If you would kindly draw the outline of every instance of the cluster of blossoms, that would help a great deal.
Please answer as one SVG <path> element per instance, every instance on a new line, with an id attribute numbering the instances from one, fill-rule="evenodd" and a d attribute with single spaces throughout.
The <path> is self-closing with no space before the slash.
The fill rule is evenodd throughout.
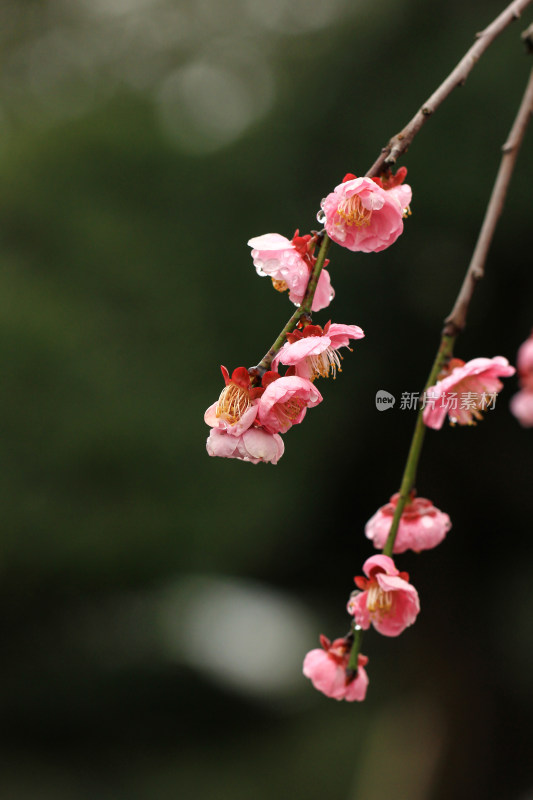
<path id="1" fill-rule="evenodd" d="M 420 609 L 419 597 L 416 589 L 409 581 L 409 574 L 398 570 L 392 558 L 381 554 L 369 557 L 363 564 L 364 575 L 353 578 L 357 588 L 351 595 L 347 605 L 347 612 L 353 617 L 352 630 L 356 632 L 372 627 L 380 634 L 390 637 L 398 636 L 415 621 Z M 310 679 L 315 687 L 329 698 L 351 700 L 364 700 L 369 677 L 363 668 L 368 662 L 368 658 L 358 653 L 358 664 L 356 670 L 349 667 L 353 637 L 351 633 L 343 639 L 337 639 L 332 644 L 324 636 L 319 637 L 323 648 L 310 651 L 304 659 L 304 675 Z M 417 552 L 435 547 L 442 541 L 451 527 L 449 516 L 433 506 L 428 499 L 417 497 L 413 491 L 402 513 L 393 549 L 393 553 L 401 553 L 409 549 Z M 390 502 L 379 509 L 367 523 L 365 533 L 377 548 L 383 548 L 388 536 L 399 497 L 397 493 L 391 498 Z"/>
<path id="2" fill-rule="evenodd" d="M 309 314 L 327 308 L 335 295 L 325 260 L 320 266 L 315 252 L 323 235 L 315 232 L 301 236 L 298 229 L 290 240 L 275 232 L 249 239 L 252 259 L 258 275 L 269 276 L 276 291 L 287 291 L 291 302 L 303 307 L 296 324 L 291 325 L 283 343 L 276 345 L 259 367 L 238 367 L 231 373 L 222 366 L 224 386 L 217 401 L 205 411 L 205 422 L 212 428 L 207 443 L 208 454 L 257 463 L 277 463 L 285 451 L 282 435 L 304 419 L 308 410 L 324 400 L 315 385 L 317 379 L 336 375 L 341 369 L 340 349 L 365 336 L 360 327 L 330 322 L 323 326 L 311 323 Z M 383 553 L 366 558 L 346 607 L 353 620 L 348 635 L 332 640 L 320 635 L 321 648 L 309 651 L 304 660 L 303 673 L 321 693 L 338 700 L 359 701 L 364 700 L 368 686 L 367 657 L 359 652 L 361 633 L 371 627 L 386 637 L 396 637 L 414 623 L 420 610 L 419 596 L 407 573 L 399 571 L 392 557 Z M 403 231 L 403 219 L 410 214 L 411 190 L 404 182 L 406 171 L 404 167 L 394 175 L 389 173 L 379 178 L 358 178 L 350 173 L 322 201 L 318 217 L 330 239 L 354 252 L 380 252 L 393 244 Z M 515 371 L 504 357 L 463 360 L 451 358 L 433 386 L 424 391 L 423 420 L 428 427 L 440 429 L 448 415 L 451 424 L 471 425 L 480 419 L 489 395 L 495 397 L 502 387 L 499 378 L 512 375 Z M 440 545 L 451 527 L 450 517 L 413 491 L 403 505 L 393 542 L 388 542 L 400 498 L 397 493 L 371 517 L 364 530 L 376 548 L 397 554 L 410 550 L 418 552 Z M 519 366 L 523 389 L 512 402 L 517 417 L 528 402 L 528 415 L 522 411 L 522 423 L 533 425 L 533 335 L 520 349 Z M 457 398 L 468 394 L 468 403 L 458 404 Z"/>
<path id="3" fill-rule="evenodd" d="M 486 407 L 486 397 L 499 392 L 503 386 L 498 378 L 510 376 L 516 371 L 505 358 L 499 356 L 492 358 L 476 358 L 466 363 L 459 359 L 451 359 L 439 376 L 438 382 L 424 393 L 423 419 L 428 428 L 441 429 L 447 415 L 451 424 L 473 425 Z M 407 573 L 399 571 L 388 555 L 376 555 L 367 559 L 363 566 L 364 576 L 355 576 L 357 590 L 351 596 L 346 610 L 354 617 L 352 631 L 366 630 L 371 626 L 384 636 L 397 636 L 415 621 L 420 609 L 418 593 L 410 583 Z M 368 678 L 361 666 L 369 661 L 361 654 L 358 668 L 350 668 L 350 655 L 353 639 L 352 633 L 343 639 L 337 640 L 331 645 L 327 639 L 321 639 L 323 649 L 310 651 L 304 662 L 304 673 L 318 690 L 335 699 L 364 700 Z M 415 495 L 412 491 L 402 510 L 392 549 L 394 555 L 410 550 L 418 552 L 432 548 L 441 543 L 452 526 L 449 516 L 435 507 L 430 500 Z M 365 527 L 365 534 L 379 550 L 385 548 L 400 497 L 397 493 L 370 518 Z M 527 402 L 531 402 L 529 424 L 533 426 L 533 335 L 520 349 L 518 361 L 523 389 L 513 400 L 513 411 L 518 417 L 524 393 L 528 393 Z M 457 396 L 468 393 L 470 403 L 457 405 Z"/>
<path id="4" fill-rule="evenodd" d="M 533 427 L 533 331 L 529 338 L 520 346 L 517 356 L 517 365 L 520 381 L 520 391 L 514 395 L 511 401 L 510 407 L 513 414 L 524 427 Z"/>
<path id="5" fill-rule="evenodd" d="M 466 363 L 459 359 L 451 359 L 439 376 L 437 383 L 424 392 L 423 419 L 427 427 L 440 429 L 447 415 L 451 424 L 473 425 L 486 407 L 486 398 L 499 392 L 503 386 L 498 378 L 510 376 L 516 371 L 505 358 L 499 356 L 492 358 L 476 358 Z M 358 590 L 351 594 L 347 609 L 354 619 L 352 631 L 366 630 L 371 627 L 384 636 L 397 636 L 415 621 L 420 609 L 418 593 L 409 582 L 409 575 L 397 569 L 392 558 L 386 555 L 376 555 L 367 559 L 363 566 L 364 576 L 356 576 L 354 580 Z M 323 650 L 312 650 L 304 660 L 304 673 L 319 691 L 334 699 L 363 700 L 369 678 L 361 666 L 368 662 L 367 656 L 360 656 L 357 668 L 351 667 L 352 634 L 331 644 L 326 638 L 321 639 Z M 441 543 L 452 526 L 449 516 L 434 506 L 430 500 L 415 495 L 412 491 L 402 510 L 392 548 L 394 555 L 410 550 L 418 552 L 432 548 Z M 365 533 L 377 549 L 385 549 L 400 497 L 397 493 L 370 518 L 365 527 Z M 521 406 L 523 393 L 529 392 L 527 399 L 532 405 L 529 425 L 533 425 L 533 335 L 521 348 L 518 360 L 523 389 L 513 400 L 514 406 Z M 458 405 L 457 396 L 467 393 L 471 402 Z"/>
<path id="6" fill-rule="evenodd" d="M 221 367 L 225 385 L 217 401 L 206 410 L 204 420 L 212 428 L 207 441 L 208 455 L 239 459 L 256 464 L 262 462 L 276 464 L 284 453 L 283 435 L 294 425 L 302 422 L 308 409 L 317 406 L 324 399 L 313 383 L 317 378 L 334 377 L 341 369 L 340 348 L 349 347 L 350 341 L 365 337 L 360 326 L 328 322 L 324 327 L 300 322 L 286 337 L 286 341 L 273 355 L 269 371 L 237 367 L 231 375 L 225 367 Z M 367 253 L 383 250 L 395 241 L 403 230 L 403 217 L 410 213 L 411 188 L 403 183 L 407 170 L 403 167 L 394 176 L 388 174 L 381 178 L 357 178 L 350 173 L 323 201 L 319 218 L 331 239 L 353 250 Z M 298 229 L 291 240 L 277 233 L 269 233 L 249 240 L 253 263 L 259 276 L 269 276 L 276 291 L 288 291 L 290 300 L 299 307 L 303 302 L 318 260 L 315 251 L 322 235 L 315 233 L 300 236 Z M 326 308 L 335 297 L 325 260 L 320 269 L 308 312 L 315 312 Z M 284 375 L 279 373 L 280 364 L 287 368 Z"/>
<path id="7" fill-rule="evenodd" d="M 313 382 L 318 376 L 327 377 L 340 369 L 339 348 L 348 346 L 350 340 L 365 337 L 359 326 L 329 323 L 323 328 L 309 324 L 289 334 L 287 343 L 280 350 L 273 365 L 275 369 L 266 371 L 262 376 L 260 385 L 253 386 L 249 371 L 244 367 L 237 367 L 230 376 L 226 367 L 221 367 L 225 385 L 217 401 L 208 408 L 204 416 L 205 421 L 212 429 L 207 441 L 208 455 L 234 458 L 253 463 L 266 462 L 276 464 L 284 453 L 284 444 L 280 434 L 286 433 L 293 425 L 302 422 L 308 409 L 317 406 L 324 399 Z M 280 363 L 289 366 L 283 377 L 276 371 Z"/>

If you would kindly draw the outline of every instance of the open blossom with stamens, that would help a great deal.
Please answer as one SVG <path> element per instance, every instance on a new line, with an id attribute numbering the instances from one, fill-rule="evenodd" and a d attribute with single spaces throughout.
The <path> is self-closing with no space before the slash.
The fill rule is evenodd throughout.
<path id="1" fill-rule="evenodd" d="M 282 438 L 277 434 L 271 434 L 260 428 L 251 427 L 238 436 L 232 435 L 225 431 L 213 427 L 211 431 L 206 444 L 207 451 L 210 456 L 233 458 L 256 464 L 262 462 L 276 464 L 284 453 L 284 446 Z"/>
<path id="2" fill-rule="evenodd" d="M 366 252 L 379 252 L 393 244 L 403 231 L 403 217 L 407 215 L 412 193 L 409 186 L 402 183 L 406 173 L 405 168 L 385 184 L 378 178 L 356 177 L 349 172 L 342 181 L 321 203 L 322 212 L 319 216 L 319 220 L 323 220 L 328 234 L 332 240 L 353 251 Z"/>
<path id="3" fill-rule="evenodd" d="M 312 382 L 307 379 L 296 376 L 286 376 L 271 380 L 258 400 L 257 420 L 268 433 L 284 433 L 294 424 L 300 423 L 306 414 L 307 408 L 311 408 L 319 404 L 323 398 Z M 277 375 L 271 371 L 270 375 Z"/>
<path id="4" fill-rule="evenodd" d="M 332 642 L 322 634 L 319 639 L 323 649 L 318 648 L 308 652 L 304 660 L 303 669 L 303 674 L 312 681 L 314 687 L 327 696 L 336 700 L 361 701 L 365 699 L 367 688 L 369 682 L 367 674 L 364 668 L 368 661 L 366 656 L 359 654 L 358 659 L 358 668 L 355 674 L 347 671 L 351 647 L 351 641 L 347 638 L 339 638 Z"/>
<path id="5" fill-rule="evenodd" d="M 239 436 L 253 424 L 257 415 L 257 405 L 253 402 L 257 390 L 252 389 L 248 370 L 244 367 L 239 367 L 234 370 L 230 378 L 227 368 L 222 365 L 221 369 L 225 383 L 225 387 L 222 391 L 217 402 L 211 405 L 206 411 L 204 417 L 205 422 L 212 427 L 220 429 L 233 436 Z"/>
<path id="6" fill-rule="evenodd" d="M 313 380 L 319 377 L 327 377 L 331 374 L 335 379 L 337 371 L 341 371 L 341 362 L 342 356 L 338 353 L 339 347 L 348 347 L 350 339 L 359 339 L 364 337 L 364 333 L 361 328 L 355 325 L 347 325 L 328 322 L 323 329 L 317 325 L 306 325 L 301 331 L 297 329 L 287 335 L 288 342 L 280 349 L 273 362 L 274 369 L 280 363 L 290 366 L 294 366 L 296 375 Z"/>
<path id="7" fill-rule="evenodd" d="M 420 497 L 416 497 L 413 492 L 407 502 L 401 516 L 393 550 L 394 553 L 402 553 L 409 549 L 418 552 L 435 547 L 442 541 L 451 527 L 451 521 L 447 514 L 434 507 L 430 500 Z M 398 493 L 391 497 L 390 502 L 379 509 L 366 524 L 365 533 L 377 549 L 383 549 L 388 537 L 399 498 Z"/>
<path id="8" fill-rule="evenodd" d="M 416 589 L 408 582 L 409 578 L 408 574 L 397 570 L 392 559 L 384 555 L 375 555 L 364 561 L 363 570 L 367 577 L 358 576 L 353 579 L 361 591 L 353 593 L 348 603 L 347 610 L 354 616 L 356 624 L 366 630 L 372 625 L 380 633 L 386 636 L 397 636 L 415 621 L 420 609 L 419 598 Z"/>
<path id="9" fill-rule="evenodd" d="M 248 244 L 252 248 L 252 258 L 258 274 L 262 276 L 268 275 L 272 279 L 273 287 L 279 291 L 289 291 L 289 298 L 295 305 L 299 305 L 303 299 L 312 269 L 316 260 L 309 249 L 314 247 L 315 242 L 310 235 L 300 237 L 297 230 L 292 241 L 277 233 L 271 233 L 249 239 Z M 330 275 L 326 269 L 322 269 L 319 278 L 313 299 L 311 310 L 315 312 L 327 307 L 333 298 L 335 293 L 331 285 Z"/>
<path id="10" fill-rule="evenodd" d="M 504 357 L 498 356 L 491 358 L 477 358 L 465 363 L 459 359 L 452 359 L 442 373 L 436 384 L 426 390 L 426 406 L 423 413 L 424 424 L 435 429 L 441 429 L 447 414 L 451 424 L 470 425 L 482 418 L 481 412 L 493 405 L 492 399 L 504 387 L 499 378 L 513 375 L 515 370 Z"/>

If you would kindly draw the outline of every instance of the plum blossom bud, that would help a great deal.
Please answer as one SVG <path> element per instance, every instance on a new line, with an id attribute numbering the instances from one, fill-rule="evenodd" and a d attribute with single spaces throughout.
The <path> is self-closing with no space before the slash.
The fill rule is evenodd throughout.
<path id="1" fill-rule="evenodd" d="M 515 370 L 504 357 L 497 356 L 492 358 L 477 358 L 465 363 L 459 359 L 452 359 L 435 385 L 425 391 L 426 405 L 423 414 L 424 423 L 429 427 L 435 429 L 441 429 L 447 414 L 452 425 L 473 425 L 482 418 L 481 412 L 491 407 L 492 399 L 504 386 L 498 378 L 514 375 Z"/>
<path id="2" fill-rule="evenodd" d="M 410 186 L 401 184 L 406 173 L 405 169 L 390 178 L 388 184 L 384 184 L 379 178 L 356 177 L 349 173 L 344 179 L 321 203 L 322 212 L 318 220 L 324 222 L 327 233 L 333 241 L 351 250 L 368 253 L 381 251 L 393 244 L 403 231 L 403 217 L 409 213 L 408 209 L 412 194 Z"/>
<path id="3" fill-rule="evenodd" d="M 414 623 L 420 609 L 419 598 L 416 589 L 408 582 L 409 578 L 408 574 L 397 570 L 392 559 L 384 555 L 375 555 L 364 561 L 363 570 L 367 577 L 358 576 L 353 579 L 361 591 L 353 593 L 348 603 L 347 609 L 354 617 L 355 623 L 365 630 L 372 625 L 380 633 L 386 636 L 397 636 L 407 627 Z"/>
<path id="4" fill-rule="evenodd" d="M 420 497 L 415 497 L 414 491 L 406 504 L 401 516 L 393 550 L 394 554 L 404 552 L 409 549 L 418 552 L 435 547 L 442 541 L 451 527 L 451 522 L 449 516 L 435 507 L 430 500 Z M 379 509 L 366 524 L 365 533 L 377 549 L 383 549 L 388 537 L 399 498 L 398 493 L 391 497 L 390 502 Z"/>
<path id="5" fill-rule="evenodd" d="M 366 656 L 359 654 L 358 659 L 358 668 L 355 674 L 348 670 L 351 642 L 349 638 L 339 638 L 332 642 L 326 637 L 321 634 L 320 639 L 322 649 L 318 648 L 311 651 L 305 656 L 303 667 L 303 674 L 309 678 L 316 689 L 329 697 L 337 700 L 356 701 L 361 701 L 365 699 L 367 688 L 369 682 L 367 674 L 364 668 L 368 661 Z"/>

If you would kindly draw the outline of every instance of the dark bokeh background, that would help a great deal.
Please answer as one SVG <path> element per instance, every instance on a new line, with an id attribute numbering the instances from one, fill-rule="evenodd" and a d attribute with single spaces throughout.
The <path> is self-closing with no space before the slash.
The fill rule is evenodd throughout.
<path id="1" fill-rule="evenodd" d="M 276 467 L 207 458 L 203 412 L 221 391 L 220 365 L 256 364 L 292 311 L 287 300 L 255 275 L 246 241 L 255 235 L 313 229 L 320 199 L 348 172 L 364 173 L 389 137 L 405 123 L 504 4 L 491 1 L 360 0 L 5 0 L 0 5 L 0 364 L 1 369 L 0 706 L 0 795 L 11 800 L 250 800 L 384 800 L 531 799 L 532 634 L 531 437 L 507 412 L 517 381 L 510 378 L 496 408 L 478 427 L 428 433 L 417 489 L 451 515 L 454 528 L 438 551 L 400 559 L 421 593 L 423 614 L 399 640 L 365 637 L 371 684 L 365 704 L 342 704 L 323 698 L 301 675 L 301 660 L 322 632 L 334 638 L 347 630 L 345 602 L 364 559 L 373 552 L 363 536 L 364 523 L 398 486 L 414 421 L 413 411 L 376 411 L 375 392 L 419 391 L 470 255 L 505 139 L 531 67 L 518 38 L 529 17 L 507 30 L 417 138 L 405 160 L 415 195 L 404 235 L 390 251 L 369 257 L 331 248 L 331 273 L 337 296 L 330 310 L 315 317 L 362 325 L 367 335 L 345 359 L 342 376 L 320 385 L 326 401 L 285 437 L 286 454 Z M 464 358 L 502 354 L 512 359 L 533 324 L 531 131 L 526 139 L 505 212 L 457 354 Z"/>

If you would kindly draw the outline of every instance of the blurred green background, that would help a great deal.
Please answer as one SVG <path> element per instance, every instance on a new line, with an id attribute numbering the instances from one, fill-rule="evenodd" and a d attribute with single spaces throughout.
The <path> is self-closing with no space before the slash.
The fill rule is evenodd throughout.
<path id="1" fill-rule="evenodd" d="M 375 410 L 375 391 L 419 391 L 472 250 L 501 153 L 531 66 L 518 38 L 532 14 L 506 31 L 418 136 L 406 158 L 414 212 L 396 246 L 377 256 L 330 250 L 335 302 L 314 318 L 360 325 L 365 331 L 338 380 L 320 383 L 326 401 L 285 437 L 286 454 L 276 467 L 207 458 L 203 413 L 222 390 L 219 368 L 257 363 L 291 313 L 290 302 L 255 275 L 246 241 L 253 236 L 315 229 L 320 199 L 349 171 L 361 175 L 504 5 L 493 0 L 322 0 L 5 0 L 0 3 L 0 369 L 1 377 L 0 698 L 0 797 L 10 800 L 304 800 L 449 800 L 533 797 L 531 746 L 533 635 L 531 496 L 531 436 L 507 411 L 518 381 L 509 379 L 497 405 L 476 428 L 428 432 L 417 490 L 451 515 L 454 527 L 439 550 L 399 560 L 420 591 L 423 614 L 399 640 L 365 637 L 371 683 L 365 704 L 336 703 L 319 695 L 301 675 L 301 661 L 321 632 L 333 638 L 347 632 L 346 600 L 371 548 L 363 534 L 365 521 L 398 489 L 415 413 Z M 531 246 L 533 166 L 529 131 L 487 266 L 456 354 L 464 359 L 501 354 L 512 360 L 533 325 Z"/>

